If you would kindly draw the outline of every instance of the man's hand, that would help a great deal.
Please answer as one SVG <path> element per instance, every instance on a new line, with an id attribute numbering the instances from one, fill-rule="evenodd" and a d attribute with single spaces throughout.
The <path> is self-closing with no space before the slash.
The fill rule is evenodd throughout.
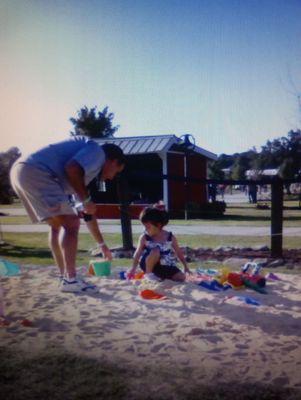
<path id="1" fill-rule="evenodd" d="M 107 246 L 106 244 L 103 244 L 100 248 L 103 255 L 104 259 L 106 259 L 110 261 L 114 258 L 113 257 L 112 254 L 110 250 Z"/>
<path id="2" fill-rule="evenodd" d="M 95 214 L 97 209 L 97 205 L 92 201 L 90 201 L 86 203 L 83 206 L 84 210 L 83 208 L 84 213 L 91 215 L 94 215 Z"/>

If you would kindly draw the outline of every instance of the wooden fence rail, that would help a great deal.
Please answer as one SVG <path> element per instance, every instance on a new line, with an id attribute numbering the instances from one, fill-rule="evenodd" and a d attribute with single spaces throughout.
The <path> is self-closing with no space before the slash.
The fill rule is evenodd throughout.
<path id="1" fill-rule="evenodd" d="M 226 179 L 222 180 L 216 179 L 198 179 L 172 175 L 148 173 L 138 173 L 131 173 L 131 177 L 140 177 L 142 176 L 150 182 L 153 180 L 170 180 L 183 181 L 193 183 L 197 183 L 201 185 L 216 184 L 221 184 L 230 186 L 235 185 L 247 185 L 251 184 L 262 185 L 271 185 L 271 229 L 270 233 L 271 239 L 271 256 L 275 258 L 281 257 L 283 252 L 283 190 L 284 184 L 290 183 L 301 183 L 301 178 L 284 180 L 278 177 L 266 177 L 256 180 L 249 180 L 245 179 L 239 180 Z M 124 175 L 119 178 L 118 188 L 121 211 L 121 223 L 124 248 L 129 249 L 133 247 L 132 233 L 131 226 L 131 221 L 129 217 L 129 199 L 128 186 L 126 183 L 128 177 Z"/>

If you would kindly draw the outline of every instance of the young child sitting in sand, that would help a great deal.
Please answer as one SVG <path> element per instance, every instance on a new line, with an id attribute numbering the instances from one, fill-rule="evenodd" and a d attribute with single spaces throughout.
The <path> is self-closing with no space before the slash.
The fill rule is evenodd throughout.
<path id="1" fill-rule="evenodd" d="M 173 234 L 163 229 L 169 221 L 168 213 L 164 210 L 153 207 L 151 208 L 145 208 L 140 215 L 140 220 L 145 228 L 145 233 L 140 236 L 137 248 L 133 260 L 133 265 L 131 269 L 128 273 L 128 277 L 134 276 L 137 266 L 140 265 L 140 267 L 145 273 L 145 277 L 150 280 L 169 279 L 183 282 L 186 278 L 185 273 L 190 273 L 182 251 L 179 247 L 177 240 Z M 178 258 L 184 266 L 184 273 L 176 266 Z"/>

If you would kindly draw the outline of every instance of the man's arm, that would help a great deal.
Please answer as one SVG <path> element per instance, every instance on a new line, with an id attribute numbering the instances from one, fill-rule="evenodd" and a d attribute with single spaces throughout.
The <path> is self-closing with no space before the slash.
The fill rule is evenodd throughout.
<path id="1" fill-rule="evenodd" d="M 88 190 L 85 185 L 84 176 L 85 176 L 84 169 L 75 160 L 71 160 L 65 165 L 65 169 L 68 180 L 70 184 L 79 198 L 83 204 L 84 212 L 88 218 L 84 218 L 88 228 L 91 234 L 97 243 L 104 257 L 112 261 L 112 255 L 110 250 L 105 243 L 102 234 L 99 229 L 96 218 L 92 215 L 96 213 L 96 205 L 90 198 Z"/>
<path id="2" fill-rule="evenodd" d="M 104 240 L 103 236 L 100 230 L 98 225 L 97 220 L 93 215 L 92 218 L 88 221 L 87 219 L 86 224 L 91 234 L 97 243 L 105 259 L 112 260 L 112 255 L 110 250 L 105 243 Z"/>
<path id="3" fill-rule="evenodd" d="M 65 165 L 65 170 L 68 180 L 74 191 L 83 204 L 84 212 L 88 214 L 94 214 L 96 211 L 96 205 L 92 202 L 87 188 L 86 189 L 84 178 L 85 174 L 83 169 L 76 161 L 72 160 Z"/>
<path id="4" fill-rule="evenodd" d="M 72 160 L 65 165 L 65 171 L 69 182 L 72 187 L 80 200 L 83 201 L 87 198 L 88 198 L 89 194 L 84 181 L 84 170 L 76 161 Z"/>

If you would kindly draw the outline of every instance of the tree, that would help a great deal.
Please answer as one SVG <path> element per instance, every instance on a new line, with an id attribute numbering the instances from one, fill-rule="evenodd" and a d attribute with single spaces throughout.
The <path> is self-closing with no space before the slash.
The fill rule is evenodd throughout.
<path id="1" fill-rule="evenodd" d="M 96 106 L 90 109 L 89 110 L 86 105 L 77 112 L 77 118 L 69 118 L 74 127 L 74 131 L 70 132 L 72 136 L 87 136 L 91 138 L 105 138 L 112 137 L 119 127 L 119 125 L 113 127 L 112 125 L 114 114 L 108 112 L 108 107 L 105 107 L 102 111 L 98 111 Z"/>
<path id="2" fill-rule="evenodd" d="M 265 146 L 262 146 L 260 157 L 265 168 L 279 168 L 279 173 L 281 177 L 285 179 L 293 178 L 299 173 L 301 166 L 301 131 L 299 130 L 288 132 L 287 137 L 276 138 L 276 139 L 267 142 Z"/>
<path id="3" fill-rule="evenodd" d="M 16 147 L 12 147 L 6 152 L 0 153 L 0 204 L 11 204 L 13 201 L 13 191 L 10 184 L 9 173 L 11 168 L 13 164 L 21 155 L 20 150 Z"/>
<path id="4" fill-rule="evenodd" d="M 212 166 L 209 167 L 210 173 L 209 178 L 222 179 L 220 175 L 220 170 L 231 167 L 231 177 L 236 180 L 245 179 L 245 174 L 246 170 L 251 169 L 257 171 L 258 178 L 264 169 L 279 169 L 279 176 L 285 179 L 293 179 L 301 175 L 301 129 L 289 131 L 286 136 L 267 141 L 265 145 L 261 147 L 261 151 L 258 151 L 254 148 L 242 153 L 236 153 L 232 155 L 221 154 Z M 289 186 L 287 186 L 287 190 L 289 191 Z"/>
<path id="5" fill-rule="evenodd" d="M 208 177 L 211 179 L 215 179 L 222 180 L 225 178 L 225 174 L 222 170 L 219 165 L 218 160 L 213 162 L 208 165 Z"/>
<path id="6" fill-rule="evenodd" d="M 242 180 L 246 178 L 245 175 L 245 173 L 248 169 L 248 167 L 242 164 L 239 159 L 238 159 L 236 163 L 234 164 L 231 175 L 231 178 L 235 180 Z"/>
<path id="7" fill-rule="evenodd" d="M 249 151 L 234 155 L 235 157 L 231 175 L 232 179 L 239 180 L 245 179 L 246 178 L 245 174 L 247 170 L 251 168 L 251 164 L 254 163 L 254 154 L 256 154 L 254 150 L 249 150 Z"/>

